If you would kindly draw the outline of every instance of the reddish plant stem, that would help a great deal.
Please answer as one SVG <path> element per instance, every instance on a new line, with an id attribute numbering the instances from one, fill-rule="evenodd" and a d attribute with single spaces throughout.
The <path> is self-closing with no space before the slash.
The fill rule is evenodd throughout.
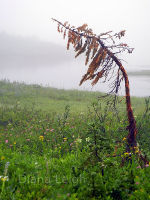
<path id="1" fill-rule="evenodd" d="M 130 93 L 129 84 L 128 76 L 126 71 L 122 65 L 121 63 L 115 55 L 114 57 L 114 54 L 107 49 L 107 52 L 115 62 L 118 66 L 122 73 L 125 81 L 125 85 L 126 101 L 126 107 L 128 119 L 129 125 L 128 124 L 127 128 L 129 132 L 127 140 L 128 140 L 129 147 L 135 147 L 137 145 L 136 140 L 137 131 L 136 126 L 136 122 L 134 117 L 132 108 L 131 103 Z M 127 150 L 130 151 L 130 149 Z"/>

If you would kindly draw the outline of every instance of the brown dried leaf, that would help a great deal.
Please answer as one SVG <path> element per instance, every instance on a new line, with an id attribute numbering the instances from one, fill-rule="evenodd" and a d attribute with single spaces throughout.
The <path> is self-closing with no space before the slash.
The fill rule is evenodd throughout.
<path id="1" fill-rule="evenodd" d="M 92 86 L 96 84 L 99 80 L 101 78 L 102 78 L 103 75 L 105 71 L 103 68 L 100 72 L 99 71 L 96 77 L 92 83 L 91 82 Z"/>
<path id="2" fill-rule="evenodd" d="M 79 84 L 79 85 L 83 85 L 82 84 L 86 79 L 88 75 L 88 73 L 86 73 L 82 78 Z"/>
<path id="3" fill-rule="evenodd" d="M 71 38 L 68 38 L 67 46 L 67 50 L 69 50 L 70 45 L 71 41 Z"/>
<path id="4" fill-rule="evenodd" d="M 98 51 L 94 58 L 93 59 L 89 66 L 88 71 L 91 75 L 93 75 L 95 70 L 97 70 L 97 69 L 100 65 L 102 56 L 103 48 L 101 47 Z"/>
<path id="5" fill-rule="evenodd" d="M 64 26 L 66 26 L 68 22 L 67 20 L 64 24 Z"/>
<path id="6" fill-rule="evenodd" d="M 65 40 L 66 34 L 66 29 L 65 29 L 63 37 Z"/>
<path id="7" fill-rule="evenodd" d="M 91 50 L 90 46 L 89 46 L 87 51 L 86 54 L 86 58 L 85 65 L 87 65 L 87 63 L 88 63 Z"/>
<path id="8" fill-rule="evenodd" d="M 77 28 L 78 32 L 80 32 L 85 31 L 85 30 L 88 25 L 87 24 L 83 24 L 83 25 Z"/>
<path id="9" fill-rule="evenodd" d="M 57 30 L 60 34 L 60 24 L 58 24 Z"/>
<path id="10" fill-rule="evenodd" d="M 87 42 L 85 42 L 84 45 L 78 52 L 75 56 L 75 58 L 81 54 L 85 52 L 87 46 Z"/>
<path id="11" fill-rule="evenodd" d="M 77 43 L 75 47 L 75 50 L 76 52 L 80 50 L 82 46 L 82 42 L 81 41 Z"/>

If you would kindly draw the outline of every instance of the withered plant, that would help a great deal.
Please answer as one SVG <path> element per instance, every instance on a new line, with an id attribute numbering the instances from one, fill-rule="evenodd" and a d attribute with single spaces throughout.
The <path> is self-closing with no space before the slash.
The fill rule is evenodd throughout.
<path id="1" fill-rule="evenodd" d="M 123 52 L 132 53 L 134 48 L 130 48 L 127 44 L 119 42 L 120 40 L 125 34 L 125 30 L 123 30 L 118 33 L 114 33 L 110 31 L 97 35 L 93 33 L 92 29 L 89 28 L 87 24 L 83 24 L 82 26 L 78 27 L 70 26 L 67 21 L 64 24 L 57 20 L 53 19 L 58 25 L 58 32 L 62 33 L 65 40 L 66 36 L 68 41 L 67 44 L 67 49 L 69 49 L 71 43 L 76 53 L 75 58 L 84 53 L 85 53 L 85 65 L 89 65 L 87 71 L 82 78 L 80 82 L 80 86 L 84 82 L 88 80 L 92 80 L 91 85 L 95 85 L 102 77 L 104 82 L 109 81 L 107 80 L 112 80 L 112 85 L 110 93 L 111 94 L 117 95 L 120 88 L 121 81 L 125 81 L 125 88 L 126 108 L 128 119 L 129 124 L 127 127 L 128 132 L 127 141 L 128 145 L 127 148 L 127 152 L 134 152 L 137 145 L 136 138 L 137 132 L 136 123 L 131 105 L 131 101 L 130 94 L 128 74 L 123 66 L 122 61 L 118 56 Z M 146 161 L 140 153 L 139 153 L 142 160 Z"/>

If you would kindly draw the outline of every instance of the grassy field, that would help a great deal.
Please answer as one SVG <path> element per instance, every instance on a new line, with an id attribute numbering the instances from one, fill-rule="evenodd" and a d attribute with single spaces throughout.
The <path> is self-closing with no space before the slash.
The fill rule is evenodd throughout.
<path id="1" fill-rule="evenodd" d="M 52 88 L 48 88 L 37 85 L 28 85 L 15 82 L 11 83 L 7 81 L 0 81 L 0 199 L 5 200 L 20 200 L 25 199 L 42 200 L 61 200 L 116 199 L 150 199 L 150 185 L 149 181 L 150 175 L 150 169 L 149 164 L 145 166 L 137 157 L 139 149 L 145 154 L 150 161 L 150 114 L 149 101 L 142 98 L 132 98 L 132 103 L 137 123 L 138 131 L 137 139 L 139 146 L 136 154 L 129 155 L 125 152 L 127 131 L 126 127 L 128 124 L 126 116 L 125 99 L 119 98 L 120 103 L 116 104 L 116 109 L 112 108 L 111 104 L 107 103 L 106 99 L 100 98 L 103 94 L 96 92 L 92 92 L 72 90 L 68 91 Z M 127 161 L 121 166 L 122 160 Z"/>

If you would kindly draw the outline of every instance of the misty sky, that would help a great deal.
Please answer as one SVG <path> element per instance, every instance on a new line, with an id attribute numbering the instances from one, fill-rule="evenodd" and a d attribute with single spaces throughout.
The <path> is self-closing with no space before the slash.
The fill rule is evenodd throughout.
<path id="1" fill-rule="evenodd" d="M 79 88 L 78 85 L 82 76 L 88 68 L 84 66 L 84 55 L 74 60 L 74 50 L 66 51 L 66 43 L 63 39 L 63 36 L 57 32 L 57 24 L 52 21 L 51 18 L 55 18 L 62 22 L 69 21 L 70 24 L 78 27 L 85 23 L 89 25 L 97 35 L 104 32 L 111 31 L 118 32 L 122 30 L 126 30 L 126 34 L 121 42 L 125 42 L 131 47 L 135 48 L 132 55 L 124 53 L 122 58 L 126 61 L 123 64 L 127 71 L 150 70 L 150 36 L 150 0 L 81 0 L 53 0 L 0 0 L 0 79 L 8 79 L 11 81 L 23 81 L 27 83 L 36 83 L 59 88 L 70 89 L 76 88 L 80 89 L 97 90 L 106 92 L 109 90 L 108 85 L 104 84 L 103 85 L 101 79 L 93 89 L 90 83 L 85 83 Z M 131 95 L 142 96 L 148 96 L 150 89 L 150 76 L 148 77 L 129 77 L 131 90 Z M 123 95 L 125 91 L 121 90 L 121 94 Z"/>
<path id="2" fill-rule="evenodd" d="M 65 45 L 65 44 L 61 36 L 56 31 L 56 24 L 50 20 L 52 17 L 57 19 L 63 22 L 68 21 L 73 25 L 78 26 L 87 23 L 93 30 L 96 34 L 110 30 L 117 32 L 123 29 L 127 29 L 127 33 L 125 41 L 131 46 L 135 48 L 135 50 L 133 54 L 125 57 L 126 61 L 131 65 L 150 65 L 150 58 L 149 54 L 150 50 L 150 19 L 150 0 L 92 0 L 94 1 L 86 0 L 53 0 L 55 1 L 47 0 L 0 0 L 0 32 L 4 32 L 15 35 L 23 36 L 36 37 L 41 39 L 45 41 L 49 41 Z"/>

